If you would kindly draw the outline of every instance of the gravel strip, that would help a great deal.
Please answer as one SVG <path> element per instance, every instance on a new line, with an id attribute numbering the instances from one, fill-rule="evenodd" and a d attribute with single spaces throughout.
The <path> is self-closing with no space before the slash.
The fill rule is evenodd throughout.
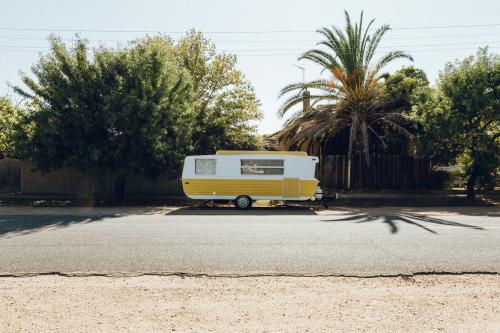
<path id="1" fill-rule="evenodd" d="M 202 332 L 434 332 L 500 332 L 500 275 L 472 275 L 431 275 L 408 277 L 376 278 L 310 277 L 250 277 L 246 278 L 155 276 L 123 277 L 125 278 L 42 276 L 15 278 L 0 278 L 0 332 L 42 332 L 55 331 L 88 332 L 155 332 L 159 331 Z"/>

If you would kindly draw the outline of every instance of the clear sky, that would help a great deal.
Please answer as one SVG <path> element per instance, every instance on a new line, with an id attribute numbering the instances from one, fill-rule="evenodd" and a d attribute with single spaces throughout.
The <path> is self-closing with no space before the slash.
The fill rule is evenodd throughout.
<path id="1" fill-rule="evenodd" d="M 109 46 L 146 35 L 146 31 L 168 33 L 173 37 L 192 28 L 202 31 L 215 42 L 219 50 L 227 50 L 238 55 L 238 66 L 253 84 L 265 117 L 259 124 L 259 132 L 272 133 L 281 127 L 282 121 L 275 116 L 281 102 L 277 98 L 280 88 L 289 83 L 301 80 L 302 76 L 299 70 L 291 65 L 298 64 L 306 66 L 306 80 L 318 78 L 321 72 L 318 67 L 296 59 L 300 54 L 314 46 L 319 37 L 314 31 L 324 26 L 335 25 L 344 27 L 344 8 L 357 18 L 361 10 L 365 11 L 365 18 L 376 18 L 375 26 L 388 23 L 395 29 L 387 34 L 380 51 L 395 48 L 405 50 L 415 57 L 414 65 L 425 70 L 431 81 L 435 80 L 446 62 L 472 54 L 478 46 L 489 45 L 492 52 L 498 53 L 500 49 L 500 0 L 424 0 L 332 1 L 310 0 L 306 1 L 266 0 L 155 1 L 151 0 L 82 0 L 78 1 L 66 0 L 17 0 L 13 1 L 1 0 L 2 16 L 0 23 L 0 95 L 13 94 L 7 83 L 19 84 L 18 70 L 28 71 L 31 65 L 36 62 L 39 52 L 46 52 L 48 44 L 46 38 L 52 31 L 70 40 L 77 31 L 90 30 L 80 33 L 95 45 L 102 43 Z M 410 62 L 399 61 L 387 69 L 392 71 Z"/>

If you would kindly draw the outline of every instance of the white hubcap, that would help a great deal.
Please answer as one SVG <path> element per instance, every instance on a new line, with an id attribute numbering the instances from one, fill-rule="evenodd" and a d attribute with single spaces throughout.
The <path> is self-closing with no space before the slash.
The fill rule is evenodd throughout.
<path id="1" fill-rule="evenodd" d="M 239 207 L 247 207 L 249 204 L 249 199 L 246 197 L 241 197 L 237 199 L 237 203 Z"/>

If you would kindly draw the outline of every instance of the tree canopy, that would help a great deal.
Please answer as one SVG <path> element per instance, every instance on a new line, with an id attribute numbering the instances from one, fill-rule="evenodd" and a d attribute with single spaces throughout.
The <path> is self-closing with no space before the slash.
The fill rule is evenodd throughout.
<path id="1" fill-rule="evenodd" d="M 177 62 L 171 45 L 146 38 L 120 50 L 98 48 L 90 55 L 85 40 L 78 40 L 72 49 L 67 48 L 58 38 L 51 38 L 52 52 L 42 58 L 32 69 L 35 79 L 23 74 L 23 81 L 29 89 L 15 88 L 18 92 L 29 99 L 30 113 L 26 120 L 34 125 L 25 145 L 27 154 L 39 170 L 48 171 L 66 164 L 82 168 L 101 166 L 113 168 L 117 173 L 117 195 L 123 195 L 125 175 L 132 174 L 154 177 L 161 172 L 167 172 L 175 176 L 181 164 L 182 158 L 190 149 L 190 125 L 192 117 L 191 97 L 193 93 L 190 75 Z"/>
<path id="2" fill-rule="evenodd" d="M 386 109 L 401 113 L 402 117 L 406 118 L 405 126 L 412 134 L 411 136 L 403 135 L 398 131 L 385 131 L 383 136 L 387 146 L 386 152 L 397 153 L 408 154 L 415 157 L 426 155 L 420 140 L 420 123 L 411 117 L 411 111 L 413 107 L 422 97 L 422 93 L 426 97 L 430 88 L 426 74 L 423 70 L 412 66 L 402 68 L 387 76 L 382 85 L 385 94 L 388 101 L 385 107 Z"/>
<path id="3" fill-rule="evenodd" d="M 175 45 L 175 52 L 184 67 L 188 70 L 192 77 L 194 86 L 194 103 L 195 119 L 193 129 L 194 154 L 201 154 L 213 153 L 219 149 L 235 149 L 252 150 L 261 148 L 262 142 L 256 134 L 256 126 L 254 122 L 263 118 L 252 86 L 245 78 L 241 71 L 236 68 L 237 60 L 234 55 L 216 52 L 215 45 L 198 32 L 192 31 Z"/>
<path id="4" fill-rule="evenodd" d="M 427 76 L 423 70 L 412 66 L 404 67 L 389 75 L 384 82 L 383 86 L 392 104 L 392 107 L 401 108 L 403 112 L 410 112 L 412 106 L 415 102 L 416 97 L 420 92 L 420 90 L 429 87 L 429 83 Z"/>
<path id="5" fill-rule="evenodd" d="M 15 157 L 17 153 L 16 150 L 16 142 L 17 128 L 21 120 L 22 116 L 21 110 L 13 105 L 8 99 L 4 97 L 0 97 L 0 158 L 11 157 Z"/>
<path id="6" fill-rule="evenodd" d="M 414 107 L 413 116 L 418 119 L 422 127 L 422 138 L 430 155 L 444 163 L 456 162 L 464 167 L 464 177 L 467 182 L 467 192 L 469 197 L 473 198 L 475 194 L 475 189 L 492 183 L 492 179 L 497 172 L 500 159 L 500 59 L 498 55 L 489 54 L 487 49 L 483 48 L 478 51 L 476 55 L 454 63 L 449 63 L 441 73 L 436 90 L 429 89 L 421 95 Z"/>

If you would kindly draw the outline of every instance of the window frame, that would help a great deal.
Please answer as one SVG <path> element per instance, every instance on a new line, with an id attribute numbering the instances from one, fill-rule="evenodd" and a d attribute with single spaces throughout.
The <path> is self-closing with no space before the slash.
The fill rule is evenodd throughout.
<path id="1" fill-rule="evenodd" d="M 195 166 L 194 174 L 197 175 L 216 175 L 217 171 L 217 159 L 215 158 L 196 158 L 194 159 L 195 163 L 194 168 Z M 213 171 L 213 173 L 204 173 L 198 172 L 198 170 L 197 165 L 198 161 L 213 161 L 214 166 Z"/>
<path id="2" fill-rule="evenodd" d="M 240 175 L 246 175 L 267 176 L 281 176 L 285 174 L 285 159 L 264 159 L 246 158 L 244 159 L 240 159 Z M 262 170 L 281 170 L 281 172 L 275 173 L 265 173 L 265 171 L 263 173 L 243 171 L 246 170 L 252 170 L 250 169 Z M 275 162 L 278 161 L 280 165 L 264 165 L 267 163 L 257 164 L 262 161 L 266 162 L 271 161 Z M 255 161 L 255 164 L 250 164 L 244 165 L 249 161 Z"/>

